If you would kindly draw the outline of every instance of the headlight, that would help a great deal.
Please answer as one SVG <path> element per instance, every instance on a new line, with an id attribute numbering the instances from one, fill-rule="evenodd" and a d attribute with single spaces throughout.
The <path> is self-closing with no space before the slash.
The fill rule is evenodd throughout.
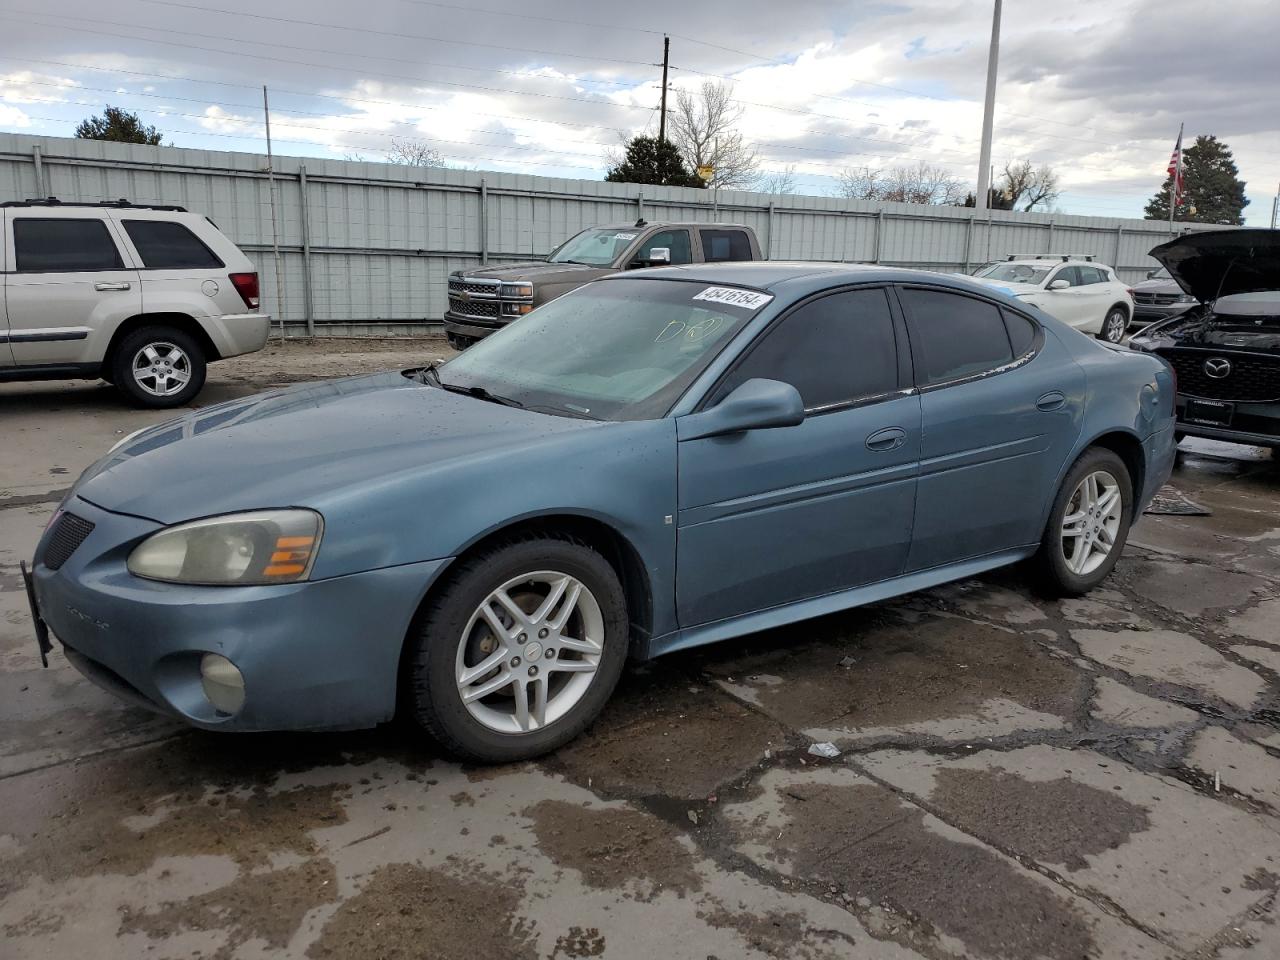
<path id="1" fill-rule="evenodd" d="M 208 585 L 245 585 L 299 582 L 308 578 L 318 550 L 323 527 L 321 515 L 310 510 L 284 509 L 221 516 L 174 526 L 152 535 L 133 550 L 127 561 L 128 570 L 136 576 L 165 582 Z"/>
<path id="2" fill-rule="evenodd" d="M 1180 304 L 1186 303 L 1188 304 L 1197 302 L 1197 299 L 1191 295 L 1184 294 L 1184 295 L 1178 297 L 1174 302 Z"/>
<path id="3" fill-rule="evenodd" d="M 515 299 L 516 298 L 531 298 L 533 295 L 533 284 L 530 282 L 518 282 L 516 283 L 502 283 L 500 290 L 500 296 L 503 298 Z"/>

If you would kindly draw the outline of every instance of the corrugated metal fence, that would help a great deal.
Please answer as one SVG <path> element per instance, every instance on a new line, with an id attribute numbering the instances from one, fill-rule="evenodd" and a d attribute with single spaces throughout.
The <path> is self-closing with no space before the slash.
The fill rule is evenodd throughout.
<path id="1" fill-rule="evenodd" d="M 276 156 L 275 166 L 284 309 L 277 303 L 266 156 L 0 133 L 0 200 L 55 196 L 67 202 L 113 199 L 174 204 L 208 215 L 259 266 L 265 307 L 299 333 L 310 317 L 318 333 L 357 334 L 421 331 L 423 324 L 436 324 L 446 308 L 446 276 L 456 268 L 542 256 L 583 227 L 638 218 L 701 221 L 728 220 L 753 226 L 770 258 L 879 263 L 954 272 L 1016 252 L 1087 252 L 1116 267 L 1122 279 L 1135 282 L 1154 266 L 1146 251 L 1171 236 L 1167 224 L 1145 220 L 1002 212 L 978 215 L 972 209 L 728 191 L 719 192 L 484 172 Z"/>

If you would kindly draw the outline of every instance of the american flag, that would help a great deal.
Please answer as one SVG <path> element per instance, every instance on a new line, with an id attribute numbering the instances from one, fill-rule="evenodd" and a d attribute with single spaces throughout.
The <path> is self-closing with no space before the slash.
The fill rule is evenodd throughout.
<path id="1" fill-rule="evenodd" d="M 1183 126 L 1181 126 L 1176 144 L 1171 156 L 1167 170 L 1168 175 L 1172 178 L 1173 208 L 1177 206 L 1182 200 L 1183 188 L 1183 159 L 1182 152 Z"/>

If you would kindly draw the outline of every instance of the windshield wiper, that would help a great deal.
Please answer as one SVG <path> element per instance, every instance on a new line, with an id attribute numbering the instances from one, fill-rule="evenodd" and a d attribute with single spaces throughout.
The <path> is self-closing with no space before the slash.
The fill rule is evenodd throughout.
<path id="1" fill-rule="evenodd" d="M 437 385 L 441 385 L 437 369 L 439 362 L 434 362 L 424 367 L 411 371 L 413 378 L 424 384 L 429 383 L 434 381 Z"/>
<path id="2" fill-rule="evenodd" d="M 492 393 L 484 387 L 476 385 L 470 386 L 463 386 L 455 384 L 443 383 L 436 374 L 434 378 L 437 384 L 444 390 L 469 396 L 484 401 L 517 408 L 524 408 L 525 404 L 513 398 L 503 396 Z"/>

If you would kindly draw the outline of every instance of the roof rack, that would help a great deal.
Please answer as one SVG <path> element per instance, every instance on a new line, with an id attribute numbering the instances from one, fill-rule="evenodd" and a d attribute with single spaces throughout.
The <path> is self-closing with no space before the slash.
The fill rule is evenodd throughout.
<path id="1" fill-rule="evenodd" d="M 1007 255 L 1007 261 L 1022 260 L 1035 260 L 1048 259 L 1065 261 L 1074 260 L 1083 260 L 1089 262 L 1094 260 L 1094 254 L 1074 253 L 1019 253 Z"/>
<path id="2" fill-rule="evenodd" d="M 135 203 L 123 198 L 116 200 L 89 202 L 70 201 L 64 202 L 55 197 L 29 199 L 18 201 L 8 201 L 0 202 L 0 208 L 26 207 L 30 206 L 47 207 L 83 207 L 129 209 L 146 209 L 171 212 L 188 212 L 184 206 L 143 203 Z"/>

